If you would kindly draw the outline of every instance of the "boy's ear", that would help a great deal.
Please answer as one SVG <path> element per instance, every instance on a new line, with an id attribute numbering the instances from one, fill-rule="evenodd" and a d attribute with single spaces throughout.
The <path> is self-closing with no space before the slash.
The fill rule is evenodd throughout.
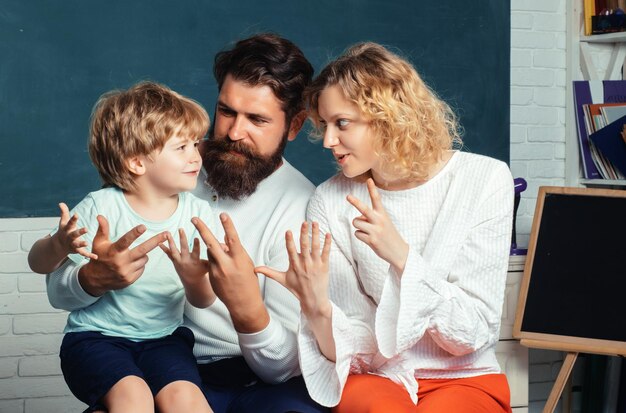
<path id="1" fill-rule="evenodd" d="M 307 117 L 307 112 L 303 110 L 297 114 L 292 118 L 289 127 L 288 138 L 289 142 L 294 140 L 301 129 Z"/>
<path id="2" fill-rule="evenodd" d="M 140 176 L 144 174 L 146 170 L 146 161 L 143 156 L 133 156 L 135 157 L 128 158 L 125 162 L 126 166 L 130 172 L 136 175 Z"/>

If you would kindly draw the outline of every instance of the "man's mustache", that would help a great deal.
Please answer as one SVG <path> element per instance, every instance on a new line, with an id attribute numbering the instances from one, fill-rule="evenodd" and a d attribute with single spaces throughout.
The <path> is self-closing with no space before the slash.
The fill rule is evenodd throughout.
<path id="1" fill-rule="evenodd" d="M 232 141 L 229 137 L 224 139 L 211 139 L 204 142 L 203 147 L 204 151 L 219 152 L 225 153 L 233 151 L 238 153 L 249 159 L 264 160 L 267 158 L 260 155 L 255 151 L 247 145 L 239 141 Z"/>

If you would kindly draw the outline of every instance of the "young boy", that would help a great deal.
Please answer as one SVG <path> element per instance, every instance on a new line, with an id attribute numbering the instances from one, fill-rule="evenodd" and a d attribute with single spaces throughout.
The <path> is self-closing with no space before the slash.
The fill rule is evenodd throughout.
<path id="1" fill-rule="evenodd" d="M 94 305 L 70 312 L 60 353 L 62 370 L 67 384 L 77 398 L 89 405 L 89 410 L 106 409 L 110 412 L 152 412 L 156 409 L 161 412 L 212 412 L 200 388 L 201 382 L 192 351 L 194 341 L 193 332 L 181 326 L 185 296 L 192 305 L 203 308 L 213 303 L 215 296 L 208 277 L 206 260 L 200 258 L 200 247 L 191 218 L 198 217 L 213 223 L 213 214 L 208 204 L 187 192 L 194 188 L 202 163 L 197 147 L 209 128 L 209 116 L 199 104 L 161 85 L 144 81 L 127 90 L 106 93 L 97 101 L 92 114 L 89 145 L 90 156 L 104 183 L 104 189 L 89 194 L 74 208 L 71 219 L 66 204 L 60 204 L 61 220 L 57 231 L 35 243 L 29 254 L 29 263 L 33 271 L 45 274 L 55 270 L 68 258 L 77 263 L 87 259 L 97 259 L 81 236 L 86 233 L 95 234 L 101 215 L 108 219 L 110 239 L 116 239 L 138 225 L 145 225 L 145 231 L 135 244 L 159 234 L 169 245 L 150 251 L 144 273 L 129 287 L 105 293 Z M 176 245 L 170 231 L 179 231 L 180 244 Z M 192 234 L 193 246 L 189 244 L 185 234 Z"/>

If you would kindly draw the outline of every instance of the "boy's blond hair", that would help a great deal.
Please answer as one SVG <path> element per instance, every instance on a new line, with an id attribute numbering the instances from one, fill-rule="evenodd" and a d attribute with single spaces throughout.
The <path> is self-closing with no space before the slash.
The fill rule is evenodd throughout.
<path id="1" fill-rule="evenodd" d="M 309 87 L 305 96 L 310 112 L 310 116 L 318 131 L 321 132 L 318 109 L 318 98 L 325 88 L 336 85 L 340 88 L 346 98 L 355 103 L 370 125 L 374 134 L 374 149 L 384 165 L 388 165 L 389 170 L 404 178 L 422 180 L 427 178 L 431 166 L 443 157 L 444 152 L 452 148 L 454 144 L 461 144 L 459 127 L 455 115 L 449 106 L 437 97 L 433 91 L 425 84 L 411 64 L 404 59 L 375 43 L 368 42 L 357 44 L 351 47 L 340 57 L 326 66 Z"/>
<path id="2" fill-rule="evenodd" d="M 130 191 L 136 189 L 134 176 L 128 169 L 126 161 L 135 156 L 142 155 L 150 156 L 154 151 L 160 151 L 168 140 L 175 134 L 193 140 L 202 139 L 206 134 L 210 123 L 208 114 L 196 101 L 185 97 L 160 84 L 145 81 L 137 84 L 126 90 L 116 90 L 105 93 L 99 99 L 92 110 L 89 143 L 89 154 L 105 186 L 116 186 L 123 190 Z"/>

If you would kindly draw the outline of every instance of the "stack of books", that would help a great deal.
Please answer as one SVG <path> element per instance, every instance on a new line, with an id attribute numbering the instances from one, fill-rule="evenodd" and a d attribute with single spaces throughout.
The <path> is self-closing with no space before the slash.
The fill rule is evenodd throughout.
<path id="1" fill-rule="evenodd" d="M 574 97 L 574 104 L 583 174 L 586 179 L 625 179 L 626 175 L 626 81 L 618 80 L 608 80 L 604 81 L 573 81 Z"/>

